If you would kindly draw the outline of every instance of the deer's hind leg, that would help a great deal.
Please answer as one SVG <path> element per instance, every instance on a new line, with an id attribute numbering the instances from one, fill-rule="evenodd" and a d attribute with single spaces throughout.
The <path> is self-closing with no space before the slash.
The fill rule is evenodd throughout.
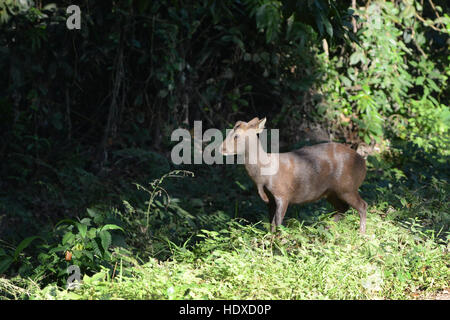
<path id="1" fill-rule="evenodd" d="M 359 191 L 353 191 L 355 192 L 351 192 L 340 194 L 338 195 L 339 199 L 344 201 L 352 207 L 358 211 L 360 218 L 360 233 L 364 234 L 366 230 L 366 220 L 367 204 L 361 197 L 358 192 Z"/>
<path id="2" fill-rule="evenodd" d="M 337 212 L 333 216 L 335 222 L 339 221 L 343 216 L 342 214 L 346 212 L 349 208 L 350 207 L 348 203 L 338 198 L 338 196 L 334 193 L 332 193 L 327 196 L 326 200 L 332 205 Z"/>

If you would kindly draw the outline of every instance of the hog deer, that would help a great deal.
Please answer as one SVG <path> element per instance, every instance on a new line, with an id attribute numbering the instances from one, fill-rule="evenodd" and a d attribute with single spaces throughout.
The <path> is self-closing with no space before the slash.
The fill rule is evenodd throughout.
<path id="1" fill-rule="evenodd" d="M 301 204 L 316 201 L 324 197 L 338 211 L 334 216 L 335 222 L 341 218 L 341 214 L 347 211 L 350 206 L 358 211 L 360 218 L 360 232 L 364 235 L 366 228 L 366 216 L 367 204 L 358 193 L 358 189 L 365 178 L 366 172 L 365 160 L 352 149 L 342 144 L 334 143 L 324 143 L 306 147 L 285 153 L 266 153 L 262 147 L 257 135 L 263 131 L 266 119 L 255 118 L 247 123 L 242 121 L 237 122 L 220 147 L 222 155 L 243 155 L 246 171 L 255 184 L 260 197 L 268 206 L 272 233 L 282 222 L 289 204 Z M 264 174 L 263 169 L 276 168 L 269 174 Z"/>

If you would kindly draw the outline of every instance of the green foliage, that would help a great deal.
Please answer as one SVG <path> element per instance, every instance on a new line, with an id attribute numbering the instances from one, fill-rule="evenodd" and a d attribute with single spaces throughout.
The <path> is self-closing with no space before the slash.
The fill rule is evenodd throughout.
<path id="1" fill-rule="evenodd" d="M 110 248 L 112 244 L 112 237 L 111 230 L 119 230 L 123 232 L 122 228 L 113 224 L 107 224 L 97 227 L 93 226 L 92 218 L 96 218 L 98 214 L 91 209 L 87 211 L 91 218 L 84 218 L 78 222 L 73 220 L 61 220 L 55 227 L 55 233 L 63 236 L 58 246 L 50 249 L 48 253 L 65 253 L 70 252 L 72 256 L 71 262 L 87 272 L 97 271 L 100 264 L 110 264 L 113 260 L 110 252 Z M 42 255 L 39 257 L 41 264 L 46 268 L 50 268 L 47 262 L 53 258 L 49 255 Z M 63 269 L 58 275 L 61 275 L 67 271 Z"/>
<path id="2" fill-rule="evenodd" d="M 101 266 L 112 268 L 115 259 L 112 253 L 112 248 L 126 246 L 122 235 L 116 232 L 124 230 L 119 226 L 114 224 L 106 223 L 105 215 L 94 209 L 87 209 L 88 217 L 78 220 L 65 219 L 58 222 L 51 232 L 44 233 L 40 236 L 34 236 L 24 239 L 13 251 L 10 245 L 0 249 L 0 256 L 2 260 L 0 273 L 16 273 L 24 277 L 30 277 L 37 280 L 55 281 L 60 284 L 65 284 L 68 266 L 73 264 L 78 266 L 83 273 L 90 274 L 99 271 Z M 32 256 L 24 251 L 38 239 L 42 240 L 33 247 Z"/>
<path id="3" fill-rule="evenodd" d="M 195 178 L 173 179 L 188 172 L 174 171 L 152 181 L 144 190 L 141 184 L 137 190 L 148 202 L 141 201 L 135 208 L 125 201 L 124 210 L 92 208 L 87 210 L 87 217 L 79 220 L 64 220 L 55 225 L 52 235 L 55 241 L 28 238 L 15 248 L 0 251 L 11 256 L 17 251 L 19 259 L 13 266 L 26 265 L 34 272 L 33 281 L 25 281 L 20 277 L 0 281 L 0 296 L 33 299 L 239 299 L 406 299 L 431 297 L 448 285 L 450 274 L 448 263 L 448 244 L 450 239 L 449 188 L 445 157 L 438 154 L 432 156 L 411 144 L 406 146 L 392 146 L 389 152 L 368 158 L 368 176 L 361 190 L 364 198 L 371 204 L 368 215 L 368 234 L 362 237 L 358 232 L 358 214 L 348 212 L 344 219 L 336 223 L 331 220 L 331 208 L 324 208 L 324 203 L 313 206 L 303 206 L 300 210 L 310 215 L 309 219 L 296 218 L 294 205 L 288 212 L 286 226 L 277 234 L 268 233 L 267 212 L 248 179 L 240 180 L 241 173 L 236 171 L 221 179 L 221 185 L 230 195 L 215 187 L 219 172 L 206 167 L 197 171 Z M 185 183 L 191 186 L 190 191 L 193 197 L 197 191 L 205 197 L 215 191 L 215 199 L 225 198 L 217 206 L 228 210 L 227 223 L 212 225 L 201 224 L 203 200 L 182 202 L 171 196 L 169 202 L 168 193 L 178 193 L 176 186 L 185 192 Z M 83 283 L 80 289 L 67 291 L 64 287 L 69 263 L 81 265 Z M 72 252 L 72 262 L 63 261 L 66 250 Z M 30 257 L 28 249 L 34 244 L 34 252 Z M 238 206 L 225 204 L 237 199 Z M 24 267 L 19 275 L 27 275 Z M 31 259 L 38 253 L 38 261 Z M 118 250 L 126 247 L 133 251 Z"/>
<path id="4" fill-rule="evenodd" d="M 330 229 L 324 229 L 325 221 L 309 227 L 292 220 L 277 236 L 269 234 L 259 225 L 243 225 L 234 221 L 230 222 L 226 228 L 217 232 L 204 230 L 199 235 L 202 240 L 191 250 L 181 247 L 174 247 L 173 260 L 161 261 L 151 258 L 146 264 L 129 267 L 127 276 L 119 274 L 112 280 L 105 269 L 92 276 L 85 276 L 81 288 L 71 292 L 51 285 L 41 290 L 35 288 L 26 292 L 29 299 L 230 299 L 410 299 L 416 297 L 430 297 L 438 290 L 446 287 L 450 276 L 445 245 L 434 242 L 432 234 L 419 232 L 416 221 L 411 221 L 410 225 L 398 226 L 389 219 L 383 219 L 374 211 L 368 218 L 370 230 L 366 237 L 361 237 L 354 226 L 357 219 L 356 215 L 349 216 L 338 224 L 331 223 Z M 123 255 L 123 261 L 130 260 Z M 0 286 L 6 291 L 5 285 Z"/>
<path id="5" fill-rule="evenodd" d="M 31 20 L 35 11 L 29 0 L 24 1 L 4 0 L 0 5 L 0 25 L 6 23 L 10 20 L 12 16 L 14 16 L 22 14 L 27 15 Z"/>
<path id="6" fill-rule="evenodd" d="M 353 12 L 344 1 L 279 1 L 269 0 L 172 2 L 156 1 L 83 2 L 82 29 L 70 32 L 65 25 L 67 1 L 41 7 L 28 1 L 6 1 L 0 2 L 0 69 L 5 70 L 0 82 L 0 161 L 0 297 L 5 298 L 79 299 L 150 298 L 160 299 L 249 298 L 287 299 L 326 298 L 397 298 L 426 297 L 448 286 L 448 248 L 450 220 L 448 202 L 448 151 L 449 139 L 448 78 L 450 74 L 448 44 L 450 25 L 447 2 L 371 1 L 366 8 Z M 271 119 L 271 128 L 281 128 L 282 142 L 304 144 L 298 136 L 301 129 L 322 125 L 333 137 L 356 145 L 363 143 L 385 145 L 387 152 L 368 157 L 368 177 L 360 190 L 371 205 L 368 220 L 369 235 L 363 239 L 356 233 L 358 215 L 349 213 L 342 223 L 330 222 L 331 208 L 321 202 L 301 207 L 292 206 L 287 213 L 288 223 L 277 236 L 267 234 L 267 208 L 259 198 L 243 168 L 210 166 L 173 167 L 167 157 L 171 146 L 170 134 L 176 127 L 189 127 L 194 120 L 203 120 L 205 126 L 226 128 L 233 122 L 263 115 Z M 68 265 L 80 265 L 84 283 L 80 291 L 64 291 Z M 351 19 L 356 18 L 358 33 L 353 35 Z M 174 179 L 192 173 L 196 178 Z"/>
<path id="7" fill-rule="evenodd" d="M 191 172 L 183 170 L 174 170 L 151 182 L 149 185 L 152 190 L 151 191 L 144 187 L 138 184 L 136 186 L 138 190 L 143 190 L 149 194 L 150 198 L 148 201 L 148 205 L 145 214 L 145 225 L 143 226 L 145 231 L 149 228 L 150 213 L 152 206 L 155 206 L 155 197 L 160 196 L 166 196 L 167 203 L 169 204 L 169 196 L 167 192 L 161 185 L 166 178 L 176 177 L 189 175 L 193 176 L 195 175 Z"/>
<path id="8" fill-rule="evenodd" d="M 382 209 L 388 210 L 390 217 L 402 222 L 408 221 L 413 218 L 420 219 L 423 227 L 431 230 L 445 239 L 450 231 L 450 210 L 447 198 L 450 191 L 449 178 L 447 167 L 447 157 L 437 153 L 429 155 L 412 143 L 408 143 L 405 147 L 392 146 L 389 152 L 379 155 L 369 157 L 368 162 L 369 171 L 366 179 L 367 183 L 362 187 L 366 195 Z"/>
<path id="9" fill-rule="evenodd" d="M 180 199 L 170 197 L 168 192 L 162 185 L 166 179 L 183 177 L 188 176 L 195 176 L 192 172 L 184 170 L 173 170 L 150 182 L 149 187 L 145 187 L 135 182 L 138 191 L 143 191 L 148 197 L 145 206 L 140 205 L 134 206 L 127 200 L 123 200 L 123 211 L 118 213 L 125 225 L 131 246 L 140 250 L 139 255 L 145 256 L 147 254 L 164 258 L 171 252 L 167 249 L 172 242 L 178 243 L 186 241 L 190 234 L 195 231 L 197 218 L 180 206 Z"/>
<path id="10" fill-rule="evenodd" d="M 266 42 L 277 41 L 283 35 L 281 31 L 286 31 L 286 36 L 292 35 L 294 39 L 306 35 L 301 32 L 301 27 L 309 26 L 321 36 L 331 38 L 335 35 L 342 38 L 352 36 L 349 34 L 351 27 L 350 20 L 352 12 L 347 10 L 346 4 L 337 2 L 324 0 L 314 1 L 306 1 L 300 5 L 297 1 L 250 0 L 243 1 L 250 12 L 251 17 L 255 16 L 257 29 L 266 34 Z"/>
<path id="11" fill-rule="evenodd" d="M 20 242 L 14 250 L 6 250 L 0 247 L 0 256 L 1 260 L 0 267 L 0 273 L 4 273 L 13 263 L 18 263 L 22 253 L 33 241 L 42 237 L 36 236 L 32 236 L 26 238 Z"/>
<path id="12" fill-rule="evenodd" d="M 448 155 L 450 116 L 447 88 L 448 74 L 448 62 L 430 59 L 428 45 L 433 41 L 427 35 L 427 27 L 414 19 L 416 15 L 422 14 L 423 9 L 417 4 L 405 0 L 396 5 L 390 2 L 374 1 L 365 10 L 359 12 L 363 22 L 358 34 L 360 46 L 353 46 L 351 56 L 343 55 L 335 56 L 326 63 L 326 83 L 321 89 L 330 108 L 327 112 L 330 117 L 339 120 L 349 117 L 357 127 L 359 135 L 368 145 L 373 139 L 379 142 L 381 138 L 396 137 L 413 142 L 427 150 L 437 150 Z M 448 40 L 448 32 L 443 28 L 441 37 Z M 448 24 L 447 18 L 442 17 L 441 20 Z M 440 69 L 440 63 L 444 63 L 445 69 Z"/>

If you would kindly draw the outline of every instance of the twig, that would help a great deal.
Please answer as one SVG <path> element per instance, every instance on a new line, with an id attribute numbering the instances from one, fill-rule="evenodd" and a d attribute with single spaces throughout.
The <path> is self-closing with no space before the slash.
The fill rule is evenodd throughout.
<path id="1" fill-rule="evenodd" d="M 115 276 L 116 269 L 118 262 L 116 261 L 113 271 L 112 275 L 111 280 L 113 280 Z"/>
<path id="2" fill-rule="evenodd" d="M 413 42 L 417 49 L 422 55 L 423 56 L 426 58 L 427 58 L 427 55 L 426 54 L 418 44 L 415 39 L 415 31 L 412 27 L 411 29 L 412 33 L 411 37 Z"/>
<path id="3" fill-rule="evenodd" d="M 353 31 L 356 35 L 357 32 L 357 26 L 355 17 L 352 14 L 352 19 Z M 352 0 L 352 9 L 353 9 L 355 13 L 356 11 L 356 0 Z"/>
<path id="4" fill-rule="evenodd" d="M 436 27 L 432 24 L 427 24 L 428 22 L 422 17 L 417 13 L 415 13 L 415 16 L 427 26 L 431 27 L 433 30 L 444 33 L 449 33 L 444 29 L 440 29 Z"/>
<path id="5" fill-rule="evenodd" d="M 435 6 L 433 2 L 431 1 L 433 0 L 429 0 L 429 2 L 435 13 L 438 19 L 440 19 L 441 18 L 438 12 L 438 11 Z M 441 27 L 445 29 L 441 22 L 438 23 L 442 26 Z"/>

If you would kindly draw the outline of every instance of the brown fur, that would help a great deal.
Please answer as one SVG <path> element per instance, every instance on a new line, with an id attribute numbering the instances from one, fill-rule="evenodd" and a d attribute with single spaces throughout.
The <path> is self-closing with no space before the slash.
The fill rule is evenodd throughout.
<path id="1" fill-rule="evenodd" d="M 360 218 L 360 232 L 365 234 L 367 203 L 359 196 L 358 189 L 365 179 L 366 171 L 365 160 L 352 149 L 344 145 L 336 143 L 325 143 L 306 147 L 286 153 L 274 154 L 265 153 L 256 135 L 264 127 L 265 119 L 261 120 L 254 118 L 248 123 L 240 121 L 235 125 L 234 129 L 224 142 L 221 149 L 224 154 L 244 153 L 246 170 L 250 177 L 254 181 L 261 199 L 269 205 L 269 217 L 272 224 L 272 231 L 282 223 L 289 204 L 299 204 L 311 202 L 324 198 L 331 203 L 338 213 L 336 219 L 351 206 L 359 212 Z M 249 160 L 250 156 L 248 147 L 243 151 L 234 135 L 245 138 L 258 144 L 257 163 L 251 164 Z M 265 157 L 272 161 L 277 155 L 279 160 L 279 169 L 274 175 L 261 175 L 261 169 L 268 163 L 259 161 Z"/>

